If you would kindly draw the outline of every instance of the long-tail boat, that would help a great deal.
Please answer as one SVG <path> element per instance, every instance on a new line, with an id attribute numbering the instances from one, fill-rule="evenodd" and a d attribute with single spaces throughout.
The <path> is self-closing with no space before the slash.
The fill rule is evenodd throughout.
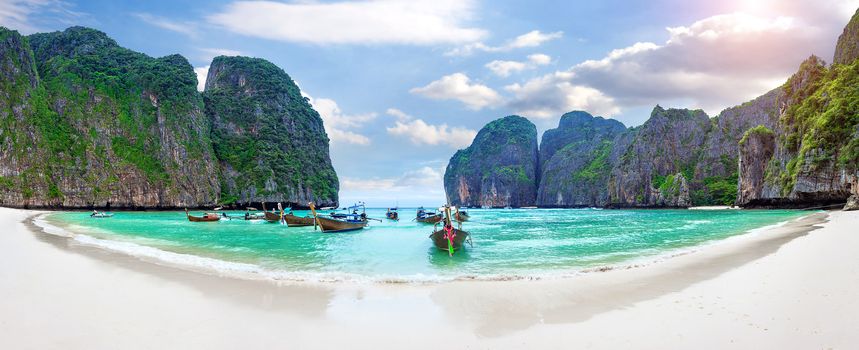
<path id="1" fill-rule="evenodd" d="M 221 216 L 215 213 L 206 213 L 202 216 L 191 216 L 187 209 L 185 209 L 186 215 L 189 221 L 194 222 L 210 222 L 219 221 L 221 218 Z"/>
<path id="2" fill-rule="evenodd" d="M 465 211 L 460 211 L 458 207 L 456 210 L 455 216 L 455 220 L 459 222 L 464 222 L 469 220 L 470 219 L 470 215 Z"/>
<path id="3" fill-rule="evenodd" d="M 398 221 L 399 219 L 398 208 L 396 207 L 392 208 L 388 208 L 386 215 L 387 218 L 391 220 Z"/>
<path id="4" fill-rule="evenodd" d="M 309 216 L 301 217 L 295 215 L 291 212 L 283 214 L 283 219 L 289 227 L 296 227 L 315 226 L 315 220 L 313 216 Z"/>
<path id="5" fill-rule="evenodd" d="M 282 208 L 277 212 L 271 211 L 267 211 L 265 207 L 265 203 L 262 203 L 263 210 L 264 214 L 264 220 L 271 223 L 281 223 L 283 220 L 283 212 Z M 278 204 L 279 208 L 281 206 L 279 202 Z"/>
<path id="6" fill-rule="evenodd" d="M 441 214 L 428 211 L 421 206 L 417 211 L 415 220 L 419 222 L 434 224 L 442 221 L 443 217 Z"/>
<path id="7" fill-rule="evenodd" d="M 265 217 L 264 213 L 256 213 L 257 209 L 252 207 L 247 207 L 246 210 L 245 214 L 243 215 L 242 219 L 247 220 L 261 220 L 265 219 Z"/>
<path id="8" fill-rule="evenodd" d="M 433 232 L 429 237 L 437 248 L 441 250 L 447 251 L 451 257 L 455 252 L 457 250 L 461 249 L 466 241 L 471 245 L 471 240 L 468 232 L 462 230 L 462 223 L 457 220 L 457 227 L 454 227 L 454 218 L 456 214 L 451 214 L 452 208 L 448 205 L 446 205 L 443 210 L 443 219 L 441 229 L 439 229 L 439 223 L 435 223 Z"/>
<path id="9" fill-rule="evenodd" d="M 310 209 L 316 223 L 315 228 L 317 227 L 321 229 L 321 231 L 326 233 L 343 232 L 358 230 L 363 229 L 367 224 L 367 219 L 365 213 L 349 217 L 343 220 L 323 217 L 316 212 L 314 204 L 311 202 L 309 205 Z"/>
<path id="10" fill-rule="evenodd" d="M 90 215 L 91 218 L 109 218 L 113 217 L 114 214 L 109 212 L 99 212 L 95 210 Z"/>

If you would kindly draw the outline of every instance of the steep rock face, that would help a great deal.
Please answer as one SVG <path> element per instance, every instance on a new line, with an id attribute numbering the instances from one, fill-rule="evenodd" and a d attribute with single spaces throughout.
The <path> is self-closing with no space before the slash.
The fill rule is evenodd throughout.
<path id="1" fill-rule="evenodd" d="M 611 157 L 616 138 L 627 130 L 623 124 L 615 120 L 596 117 L 582 111 L 575 111 L 563 115 L 556 129 L 547 130 L 543 135 L 540 147 L 541 177 L 540 175 L 537 197 L 537 205 L 543 207 L 566 207 L 605 206 L 609 201 L 607 183 L 613 165 Z"/>
<path id="2" fill-rule="evenodd" d="M 779 103 L 784 97 L 784 90 L 779 87 L 755 99 L 738 106 L 725 109 L 717 116 L 711 119 L 712 127 L 710 131 L 706 136 L 705 143 L 695 168 L 694 179 L 691 184 L 692 190 L 692 200 L 695 205 L 730 205 L 735 203 L 737 191 L 738 177 L 738 143 L 746 131 L 756 126 L 761 125 L 773 130 L 777 127 L 779 112 Z"/>
<path id="3" fill-rule="evenodd" d="M 704 142 L 704 135 L 711 129 L 710 118 L 701 110 L 671 109 L 666 110 L 657 105 L 647 122 L 633 131 L 635 134 L 629 144 L 619 157 L 617 165 L 612 171 L 608 186 L 611 206 L 620 207 L 685 207 L 692 204 L 688 182 L 691 177 Z"/>
<path id="4" fill-rule="evenodd" d="M 444 185 L 450 204 L 465 206 L 517 207 L 534 205 L 536 197 L 536 188 L 538 161 L 537 138 L 536 127 L 528 120 L 519 116 L 508 116 L 489 123 L 480 130 L 471 145 L 467 148 L 456 152 L 448 164 L 444 177 Z"/>
<path id="5" fill-rule="evenodd" d="M 190 64 L 179 55 L 154 58 L 122 48 L 102 32 L 80 27 L 73 27 L 61 32 L 35 34 L 25 39 L 12 30 L 0 29 L 2 53 L 0 70 L 5 76 L 0 103 L 2 126 L 0 137 L 0 204 L 10 206 L 79 208 L 84 207 L 171 208 L 214 204 L 219 190 L 209 136 L 208 123 L 202 112 L 202 101 L 196 90 L 196 77 Z"/>
<path id="6" fill-rule="evenodd" d="M 798 207 L 808 207 L 844 202 L 852 195 L 859 194 L 859 106 L 856 102 L 859 98 L 859 48 L 859 11 L 857 11 L 838 39 L 832 66 L 828 68 L 821 58 L 812 55 L 800 65 L 799 69 L 781 88 L 784 92 L 778 103 L 778 122 L 774 129 L 775 135 L 775 148 L 764 172 L 763 184 L 747 181 L 756 177 L 740 173 L 739 189 L 754 189 L 746 193 L 740 193 L 738 204 L 749 207 L 761 206 Z M 741 148 L 740 159 L 753 157 Z"/>
<path id="7" fill-rule="evenodd" d="M 858 9 L 839 37 L 837 42 L 833 60 L 833 64 L 850 64 L 858 58 L 859 58 L 859 11 Z"/>
<path id="8" fill-rule="evenodd" d="M 776 139 L 773 155 L 767 164 L 763 185 L 738 199 L 738 204 L 749 207 L 759 206 L 806 207 L 843 202 L 853 193 L 857 193 L 857 179 L 859 175 L 859 109 L 855 102 L 859 97 L 855 87 L 859 85 L 859 61 L 827 67 L 819 58 L 813 56 L 802 63 L 798 72 L 788 80 L 783 87 L 785 94 L 779 105 L 779 121 L 775 129 Z M 753 188 L 756 184 L 744 181 L 748 176 L 740 174 L 739 188 Z"/>
<path id="9" fill-rule="evenodd" d="M 254 58 L 221 56 L 214 59 L 209 69 L 204 95 L 207 115 L 211 119 L 213 145 L 221 170 L 221 200 L 226 203 L 275 202 L 286 202 L 294 206 L 306 206 L 309 201 L 315 201 L 318 206 L 337 206 L 339 182 L 330 160 L 328 139 L 319 115 L 301 94 L 299 88 L 284 71 L 266 60 Z"/>
<path id="10" fill-rule="evenodd" d="M 741 176 L 738 180 L 740 185 L 737 196 L 737 202 L 742 203 L 746 203 L 753 199 L 761 197 L 764 186 L 766 168 L 774 153 L 775 147 L 775 135 L 773 131 L 765 126 L 761 126 L 748 130 L 739 144 L 739 173 Z"/>
<path id="11" fill-rule="evenodd" d="M 850 211 L 859 210 L 859 195 L 854 194 L 849 197 L 845 206 L 841 209 L 845 211 Z"/>

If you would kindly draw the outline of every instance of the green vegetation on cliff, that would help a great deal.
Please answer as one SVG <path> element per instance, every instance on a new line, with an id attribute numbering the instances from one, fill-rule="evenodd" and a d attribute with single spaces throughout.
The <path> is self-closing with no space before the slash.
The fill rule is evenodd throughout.
<path id="1" fill-rule="evenodd" d="M 299 88 L 284 71 L 266 60 L 246 57 L 220 57 L 215 58 L 210 68 L 205 94 L 206 113 L 213 121 L 212 137 L 215 153 L 222 165 L 221 178 L 222 202 L 283 201 L 304 205 L 311 200 L 330 205 L 337 203 L 338 184 L 336 173 L 331 165 L 328 150 L 328 140 L 319 115 L 301 94 Z"/>
<path id="2" fill-rule="evenodd" d="M 444 185 L 451 204 L 470 206 L 530 206 L 535 204 L 536 188 L 537 153 L 536 126 L 521 116 L 508 116 L 489 123 L 480 130 L 471 145 L 467 148 L 456 152 L 450 160 L 444 175 Z"/>
<path id="3" fill-rule="evenodd" d="M 778 164 L 773 162 L 767 169 L 767 178 L 778 183 L 782 190 L 782 195 L 788 195 L 795 186 L 800 171 L 815 171 L 831 167 L 855 172 L 859 163 L 859 94 L 859 61 L 827 67 L 818 59 L 812 58 L 803 63 L 798 72 L 783 86 L 791 102 L 780 121 L 783 131 L 779 138 L 782 147 L 793 156 L 788 162 L 784 172 Z"/>
<path id="4" fill-rule="evenodd" d="M 572 174 L 572 178 L 576 181 L 582 181 L 590 183 L 594 183 L 608 176 L 611 170 L 611 165 L 609 162 L 609 157 L 613 146 L 613 142 L 609 140 L 603 140 L 594 150 L 590 155 L 586 156 L 591 159 L 585 166 Z"/>
<path id="5" fill-rule="evenodd" d="M 254 137 L 230 139 L 213 130 L 204 111 L 204 97 L 196 90 L 197 80 L 193 68 L 183 56 L 175 55 L 155 58 L 123 48 L 100 31 L 75 26 L 62 32 L 42 33 L 24 37 L 13 31 L 0 27 L 0 160 L 0 205 L 44 207 L 190 207 L 216 204 L 221 193 L 218 164 L 210 135 L 219 137 L 217 145 L 225 163 L 237 165 L 229 170 L 231 179 L 249 179 L 269 194 L 277 194 L 285 200 L 322 197 L 324 203 L 333 204 L 337 195 L 337 180 L 328 158 L 328 141 L 319 118 L 283 71 L 269 63 L 266 69 L 243 77 L 243 86 L 254 90 L 237 90 L 236 100 L 219 100 L 215 91 L 212 110 L 227 111 L 217 116 L 230 119 L 229 125 L 262 132 Z M 276 135 L 295 141 L 289 149 L 265 142 Z M 242 191 L 224 191 L 227 202 L 238 200 Z M 273 165 L 263 173 L 254 165 L 262 162 Z M 295 186 L 279 186 L 289 182 L 299 184 Z M 260 112 L 272 118 L 258 118 Z M 258 179 L 274 179 L 266 183 Z"/>
<path id="6" fill-rule="evenodd" d="M 759 125 L 754 127 L 747 130 L 743 135 L 743 136 L 739 142 L 740 146 L 741 145 L 745 144 L 750 136 L 755 134 L 762 135 L 774 135 L 774 132 L 770 129 L 763 125 Z"/>

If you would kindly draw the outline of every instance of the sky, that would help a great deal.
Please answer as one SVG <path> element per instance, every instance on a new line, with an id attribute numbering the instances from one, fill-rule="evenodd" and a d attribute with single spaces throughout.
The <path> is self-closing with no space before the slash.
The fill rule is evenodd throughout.
<path id="1" fill-rule="evenodd" d="M 631 127 L 645 122 L 654 106 L 703 109 L 711 116 L 760 95 L 782 84 L 811 53 L 831 61 L 838 35 L 859 5 L 859 0 L 742 0 L 708 1 L 670 0 L 636 1 L 506 1 L 494 0 L 238 1 L 4 0 L 0 0 L 0 25 L 28 34 L 82 25 L 102 30 L 124 47 L 155 57 L 180 53 L 194 65 L 202 88 L 211 59 L 218 55 L 242 55 L 267 59 L 285 70 L 294 79 L 322 117 L 331 143 L 331 158 L 340 180 L 342 204 L 365 200 L 370 206 L 432 206 L 445 202 L 442 180 L 446 164 L 455 151 L 468 146 L 479 129 L 490 121 L 511 114 L 523 115 L 536 124 L 539 133 L 556 126 L 563 112 L 581 110 L 618 120 Z"/>

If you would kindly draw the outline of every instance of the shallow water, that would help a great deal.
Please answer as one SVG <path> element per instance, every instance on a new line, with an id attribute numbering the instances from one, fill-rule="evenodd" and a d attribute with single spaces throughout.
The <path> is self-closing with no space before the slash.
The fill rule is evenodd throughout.
<path id="1" fill-rule="evenodd" d="M 85 212 L 62 212 L 50 214 L 47 221 L 73 232 L 104 240 L 100 245 L 115 243 L 133 255 L 135 250 L 160 251 L 208 257 L 207 267 L 218 269 L 221 261 L 226 269 L 232 263 L 255 267 L 282 278 L 365 278 L 377 280 L 431 280 L 470 277 L 539 276 L 569 272 L 651 258 L 743 233 L 752 229 L 799 217 L 809 212 L 784 210 L 629 210 L 561 209 L 470 210 L 471 220 L 462 225 L 472 235 L 474 246 L 457 252 L 453 257 L 435 248 L 428 237 L 434 226 L 413 221 L 415 209 L 400 209 L 401 221 L 384 220 L 385 209 L 367 209 L 368 216 L 383 219 L 360 231 L 341 233 L 322 233 L 311 227 L 292 228 L 263 221 L 225 220 L 209 223 L 191 223 L 185 217 L 184 212 L 117 212 L 113 218 L 93 219 Z M 226 212 L 233 215 L 241 215 L 245 212 Z"/>

